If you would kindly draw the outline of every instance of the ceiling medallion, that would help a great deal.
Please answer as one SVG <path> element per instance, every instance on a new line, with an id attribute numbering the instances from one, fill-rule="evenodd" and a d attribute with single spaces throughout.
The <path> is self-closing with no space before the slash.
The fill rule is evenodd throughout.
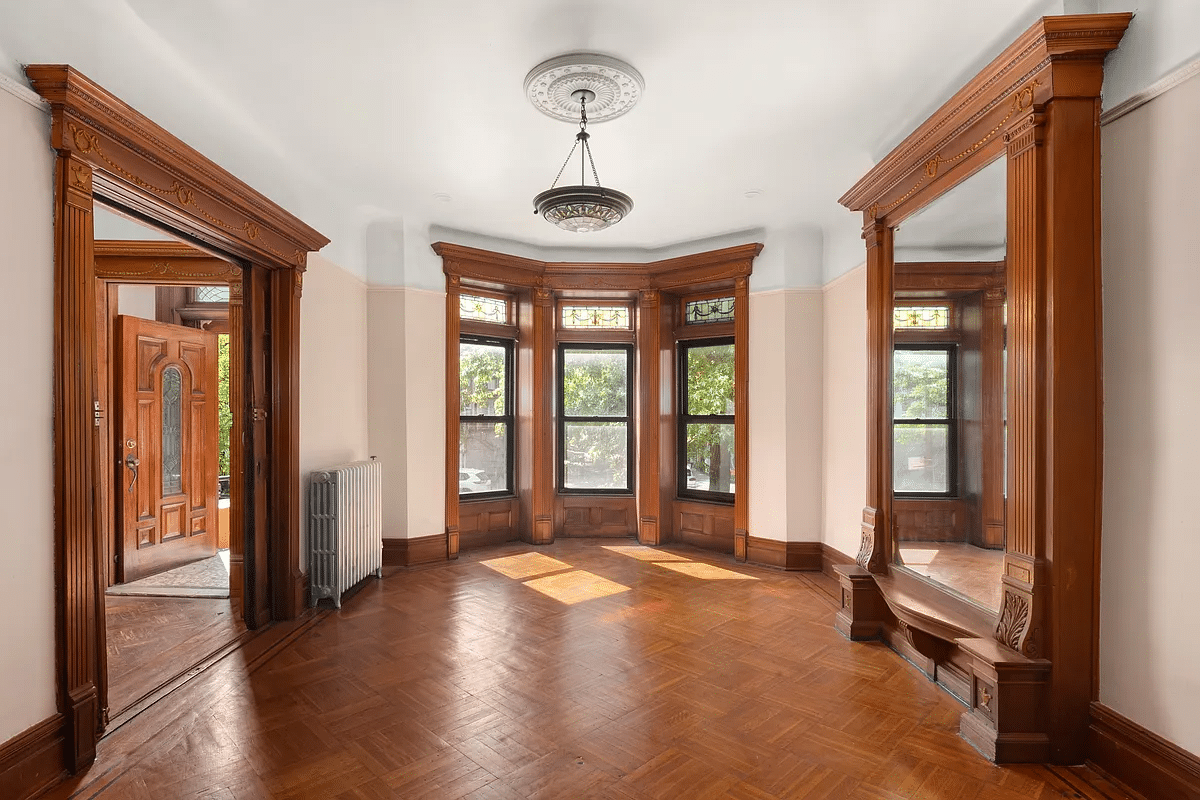
<path id="1" fill-rule="evenodd" d="M 572 148 L 550 188 L 534 197 L 535 213 L 564 230 L 582 233 L 602 230 L 614 225 L 630 213 L 634 203 L 628 195 L 600 184 L 589 142 L 591 137 L 587 130 L 590 112 L 593 120 L 597 118 L 596 107 L 609 119 L 625 114 L 640 96 L 644 83 L 639 73 L 624 62 L 594 53 L 582 53 L 561 56 L 543 63 L 530 72 L 526 79 L 526 93 L 535 107 L 552 117 L 572 121 L 578 120 L 579 129 Z M 580 152 L 580 185 L 560 187 L 556 186 L 577 148 Z M 595 185 L 587 185 L 586 178 L 589 165 Z M 572 109 L 569 117 L 560 112 L 567 108 Z"/>
<path id="2" fill-rule="evenodd" d="M 638 71 L 622 60 L 595 52 L 577 52 L 560 55 L 547 60 L 533 68 L 526 76 L 524 86 L 527 98 L 542 113 L 561 121 L 574 122 L 578 120 L 579 102 L 575 92 L 585 90 L 592 93 L 593 99 L 587 102 L 591 122 L 597 123 L 616 118 L 628 112 L 638 102 L 644 89 L 644 80 Z"/>

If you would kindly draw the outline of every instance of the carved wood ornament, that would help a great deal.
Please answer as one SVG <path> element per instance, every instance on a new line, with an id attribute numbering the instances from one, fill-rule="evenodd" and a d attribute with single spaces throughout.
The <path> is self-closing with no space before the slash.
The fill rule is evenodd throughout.
<path id="1" fill-rule="evenodd" d="M 1082 762 L 1090 704 L 1097 692 L 1099 521 L 1101 470 L 1099 225 L 1099 112 L 1104 59 L 1119 43 L 1132 15 L 1128 13 L 1045 17 L 1032 26 L 846 193 L 839 202 L 863 214 L 868 276 L 868 476 L 858 566 L 873 575 L 886 611 L 876 620 L 864 619 L 862 601 L 843 609 L 838 628 L 897 629 L 891 618 L 930 631 L 952 644 L 943 666 L 964 681 L 986 679 L 988 689 L 963 717 L 962 735 L 998 761 Z M 1004 288 L 983 283 L 985 311 L 1008 300 L 1008 508 L 987 511 L 1006 530 L 1002 610 L 987 623 L 937 587 L 919 588 L 942 620 L 915 615 L 899 589 L 903 576 L 891 568 L 893 525 L 891 402 L 892 319 L 895 290 L 906 279 L 895 271 L 892 231 L 909 216 L 998 157 L 1007 159 L 1007 258 Z M 843 585 L 862 586 L 862 577 L 844 571 Z"/>
<path id="2" fill-rule="evenodd" d="M 250 353 L 244 368 L 243 415 L 247 433 L 241 455 L 247 465 L 245 545 L 261 555 L 247 559 L 247 578 L 243 608 L 250 628 L 276 617 L 294 616 L 299 611 L 298 554 L 299 463 L 296 448 L 298 433 L 298 274 L 305 269 L 307 255 L 329 241 L 74 69 L 64 65 L 30 65 L 25 70 L 34 89 L 51 105 L 51 144 L 57 153 L 55 205 L 55 528 L 59 707 L 63 715 L 68 769 L 78 771 L 94 760 L 96 742 L 104 724 L 104 606 L 96 587 L 104 585 L 94 499 L 106 491 L 94 429 L 94 414 L 100 395 L 96 379 L 97 335 L 92 205 L 95 199 L 174 231 L 239 263 L 247 296 L 240 353 Z M 250 403 L 277 408 L 276 428 L 270 433 L 250 425 Z M 270 332 L 260 302 L 273 300 Z M 165 260 L 159 270 L 166 276 L 180 268 Z M 272 348 L 268 364 L 260 357 L 269 339 Z M 272 275 L 282 276 L 271 289 L 266 286 Z M 272 377 L 269 387 L 264 374 L 269 366 Z"/>

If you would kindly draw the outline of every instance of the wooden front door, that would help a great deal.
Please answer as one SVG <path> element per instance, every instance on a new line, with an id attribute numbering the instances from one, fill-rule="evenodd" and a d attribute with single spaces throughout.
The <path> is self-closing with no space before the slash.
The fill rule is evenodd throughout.
<path id="1" fill-rule="evenodd" d="M 218 493 L 217 368 L 217 334 L 121 315 L 117 320 L 118 359 L 115 380 L 117 408 L 116 470 L 118 582 L 123 583 L 216 554 Z"/>

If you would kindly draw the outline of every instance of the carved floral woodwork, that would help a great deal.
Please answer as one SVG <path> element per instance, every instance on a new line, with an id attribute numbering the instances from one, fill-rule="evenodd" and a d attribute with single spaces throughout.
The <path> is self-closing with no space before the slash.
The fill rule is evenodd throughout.
<path id="1" fill-rule="evenodd" d="M 1118 46 L 1131 14 L 1044 17 L 1023 34 L 840 198 L 845 207 L 862 213 L 867 253 L 868 358 L 868 475 L 858 567 L 843 568 L 845 597 L 837 628 L 853 637 L 878 625 L 887 639 L 917 641 L 902 632 L 923 629 L 951 643 L 945 666 L 972 676 L 971 710 L 962 717 L 961 731 L 975 746 L 999 760 L 1077 763 L 1083 758 L 1090 704 L 1096 694 L 1097 606 L 1101 434 L 1098 203 L 1100 94 L 1105 55 Z M 933 586 L 925 599 L 934 611 L 919 615 L 890 578 L 894 541 L 891 448 L 891 365 L 894 292 L 909 279 L 896 273 L 891 233 L 902 221 L 998 157 L 1007 159 L 1007 250 L 1004 288 L 985 281 L 984 316 L 995 337 L 1004 301 L 1008 303 L 1007 415 L 992 401 L 986 412 L 992 421 L 1008 418 L 1007 501 L 984 510 L 992 532 L 1006 531 L 1001 611 L 986 625 L 963 602 Z M 1003 479 L 993 472 L 986 477 L 994 489 Z M 953 633 L 955 628 L 969 630 L 974 638 Z"/>

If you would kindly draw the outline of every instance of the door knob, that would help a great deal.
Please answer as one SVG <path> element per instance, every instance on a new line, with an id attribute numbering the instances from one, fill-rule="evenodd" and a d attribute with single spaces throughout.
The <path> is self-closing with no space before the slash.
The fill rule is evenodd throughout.
<path id="1" fill-rule="evenodd" d="M 139 459 L 135 457 L 133 453 L 129 453 L 126 457 L 124 462 L 126 467 L 130 469 L 132 474 L 129 486 L 126 492 L 132 492 L 135 483 L 137 478 L 138 468 L 140 463 Z"/>

